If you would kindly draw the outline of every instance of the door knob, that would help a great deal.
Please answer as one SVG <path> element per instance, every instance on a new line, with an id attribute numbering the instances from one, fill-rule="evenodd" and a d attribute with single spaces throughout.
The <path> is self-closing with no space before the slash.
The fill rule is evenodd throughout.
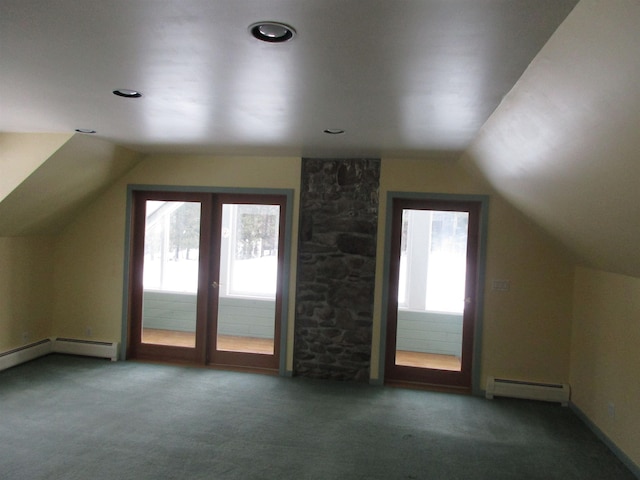
<path id="1" fill-rule="evenodd" d="M 218 282 L 214 282 L 210 285 L 214 288 L 218 288 L 219 287 L 219 283 Z"/>

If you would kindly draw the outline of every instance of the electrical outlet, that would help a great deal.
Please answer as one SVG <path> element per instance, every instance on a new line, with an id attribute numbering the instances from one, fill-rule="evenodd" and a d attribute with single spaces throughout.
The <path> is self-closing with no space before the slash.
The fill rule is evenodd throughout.
<path id="1" fill-rule="evenodd" d="M 30 336 L 29 332 L 25 331 L 22 335 L 22 339 L 23 343 L 28 343 L 30 340 Z"/>
<path id="2" fill-rule="evenodd" d="M 92 335 L 92 328 L 90 327 L 86 327 L 85 333 L 87 337 L 91 337 Z"/>
<path id="3" fill-rule="evenodd" d="M 609 402 L 607 405 L 607 409 L 608 417 L 611 419 L 615 419 L 615 405 L 613 402 Z"/>

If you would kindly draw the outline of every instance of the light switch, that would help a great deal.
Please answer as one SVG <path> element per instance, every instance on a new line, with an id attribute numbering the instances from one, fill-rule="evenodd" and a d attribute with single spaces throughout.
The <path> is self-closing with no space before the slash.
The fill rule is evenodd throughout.
<path id="1" fill-rule="evenodd" d="M 508 280 L 493 280 L 492 285 L 492 289 L 495 291 L 500 291 L 505 292 L 510 290 L 510 281 Z"/>

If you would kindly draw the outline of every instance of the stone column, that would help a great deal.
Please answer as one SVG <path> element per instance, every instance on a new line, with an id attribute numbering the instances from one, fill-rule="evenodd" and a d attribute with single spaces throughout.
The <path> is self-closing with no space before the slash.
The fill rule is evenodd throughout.
<path id="1" fill-rule="evenodd" d="M 294 361 L 294 370 L 296 375 L 343 380 L 369 381 L 375 277 L 375 267 L 380 159 L 304 159 L 302 164 L 299 246 L 298 250 Z"/>

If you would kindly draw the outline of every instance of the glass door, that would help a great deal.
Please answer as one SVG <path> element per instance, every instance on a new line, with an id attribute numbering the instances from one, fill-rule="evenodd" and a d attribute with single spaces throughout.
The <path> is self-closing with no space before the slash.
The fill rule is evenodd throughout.
<path id="1" fill-rule="evenodd" d="M 128 356 L 142 359 L 195 362 L 204 364 L 279 369 L 283 242 L 286 196 L 158 192 L 134 192 L 130 322 Z"/>
<path id="2" fill-rule="evenodd" d="M 389 306 L 387 314 L 387 343 L 385 377 L 387 381 L 401 381 L 470 388 L 471 384 L 472 353 L 478 248 L 479 204 L 471 202 L 449 202 L 402 199 L 395 199 L 393 204 L 391 258 L 389 285 Z"/>
<path id="3" fill-rule="evenodd" d="M 220 195 L 216 204 L 216 212 L 220 219 L 219 227 L 215 235 L 217 248 L 215 265 L 217 269 L 212 276 L 212 309 L 215 313 L 213 333 L 209 348 L 209 359 L 212 364 L 242 365 L 258 367 L 277 368 L 279 361 L 276 354 L 280 347 L 280 322 L 275 321 L 280 317 L 283 244 L 281 240 L 283 234 L 285 197 Z"/>
<path id="4" fill-rule="evenodd" d="M 210 234 L 210 223 L 202 220 L 210 216 L 211 202 L 209 196 L 201 194 L 165 192 L 139 192 L 134 199 L 132 294 L 131 330 L 129 350 L 133 357 L 150 359 L 194 361 L 204 358 L 204 338 L 203 333 L 206 328 L 207 305 L 202 293 L 207 291 L 206 274 L 209 261 L 207 247 Z"/>

